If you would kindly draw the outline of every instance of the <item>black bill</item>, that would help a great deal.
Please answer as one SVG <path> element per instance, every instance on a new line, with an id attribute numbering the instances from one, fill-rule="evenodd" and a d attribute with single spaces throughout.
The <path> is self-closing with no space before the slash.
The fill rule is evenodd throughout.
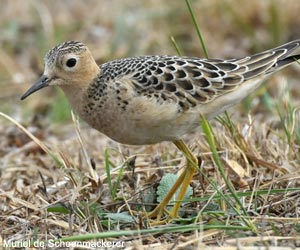
<path id="1" fill-rule="evenodd" d="M 21 100 L 23 100 L 30 95 L 35 92 L 45 87 L 47 87 L 50 81 L 50 79 L 46 76 L 45 75 L 41 76 L 37 81 L 37 82 L 34 83 L 32 87 L 31 87 L 22 95 Z"/>

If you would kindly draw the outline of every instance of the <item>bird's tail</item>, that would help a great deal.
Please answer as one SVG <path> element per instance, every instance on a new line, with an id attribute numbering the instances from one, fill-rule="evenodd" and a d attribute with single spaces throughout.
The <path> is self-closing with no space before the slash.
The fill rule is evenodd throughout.
<path id="1" fill-rule="evenodd" d="M 266 74 L 270 74 L 282 69 L 283 68 L 294 62 L 295 62 L 300 59 L 300 50 L 299 52 L 300 44 L 300 40 L 296 40 L 280 46 L 269 51 L 277 52 L 277 51 L 282 53 L 282 55 L 281 56 L 277 58 L 277 60 L 273 65 L 273 66 L 266 71 Z"/>
<path id="2" fill-rule="evenodd" d="M 241 74 L 245 80 L 253 78 L 263 74 L 264 75 L 269 75 L 277 71 L 294 62 L 300 58 L 300 50 L 299 52 L 300 44 L 300 40 L 297 40 L 290 42 L 280 46 L 257 54 L 250 56 L 238 59 L 231 60 L 232 63 L 239 65 L 240 71 L 241 69 Z M 245 70 L 242 72 L 243 67 Z"/>

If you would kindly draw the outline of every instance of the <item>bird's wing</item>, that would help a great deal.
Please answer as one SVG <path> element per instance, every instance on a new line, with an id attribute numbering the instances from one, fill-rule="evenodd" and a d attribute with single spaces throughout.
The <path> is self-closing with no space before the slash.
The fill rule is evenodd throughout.
<path id="1" fill-rule="evenodd" d="M 122 83 L 122 78 L 131 83 L 138 96 L 144 96 L 153 99 L 157 99 L 158 102 L 177 102 L 179 109 L 186 110 L 193 107 L 210 102 L 220 96 L 232 91 L 246 81 L 275 72 L 299 58 L 299 54 L 292 55 L 292 52 L 296 50 L 300 45 L 300 41 L 298 40 L 264 52 L 238 59 L 225 60 L 213 59 L 203 59 L 191 57 L 165 56 L 147 56 L 123 59 L 110 62 L 104 67 L 109 74 L 108 80 L 117 80 Z"/>

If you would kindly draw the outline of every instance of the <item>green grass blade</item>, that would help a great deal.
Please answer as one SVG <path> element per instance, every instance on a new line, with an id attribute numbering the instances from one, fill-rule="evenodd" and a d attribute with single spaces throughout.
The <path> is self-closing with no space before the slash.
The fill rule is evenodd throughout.
<path id="1" fill-rule="evenodd" d="M 110 170 L 109 150 L 107 149 L 105 149 L 105 168 L 107 176 L 107 180 L 109 187 L 110 194 L 113 199 L 116 197 L 114 197 L 114 193 L 113 189 L 114 190 L 111 177 L 111 172 L 110 174 L 111 168 Z"/>
<path id="2" fill-rule="evenodd" d="M 216 145 L 212 129 L 210 125 L 204 116 L 201 116 L 201 121 L 202 129 L 206 136 L 206 139 L 211 149 L 213 158 L 221 175 L 225 182 L 227 187 L 229 190 L 232 196 L 238 205 L 238 208 L 237 208 L 229 203 L 236 213 L 241 215 L 240 211 L 240 209 L 245 217 L 247 214 L 247 212 L 244 208 L 232 184 L 228 179 L 225 173 L 224 168 L 224 167 L 219 156 L 217 152 Z M 247 219 L 243 218 L 244 222 L 250 227 L 253 232 L 257 232 L 257 230 L 255 226 L 252 222 Z"/>
<path id="3" fill-rule="evenodd" d="M 116 197 L 117 191 L 120 185 L 122 178 L 124 170 L 125 164 L 126 163 L 123 163 L 119 171 L 118 172 L 116 183 L 113 186 L 113 193 L 114 197 Z"/>
<path id="4" fill-rule="evenodd" d="M 204 40 L 201 33 L 199 26 L 194 13 L 189 0 L 186 0 L 186 2 L 188 9 L 193 21 L 195 27 L 202 47 L 206 58 L 210 57 L 208 56 L 208 52 L 205 45 Z"/>
<path id="5" fill-rule="evenodd" d="M 111 231 L 91 234 L 87 234 L 75 236 L 67 237 L 60 238 L 58 241 L 79 241 L 95 239 L 108 238 L 115 238 L 124 236 L 128 236 L 148 234 L 153 234 L 151 235 L 166 233 L 170 233 L 175 232 L 180 233 L 198 230 L 218 229 L 223 230 L 247 230 L 248 228 L 244 226 L 217 225 L 208 225 L 194 224 L 192 225 L 170 226 L 164 226 L 153 228 L 138 230 L 133 230 Z"/>
<path id="6" fill-rule="evenodd" d="M 178 55 L 181 56 L 182 54 L 181 49 L 180 49 L 178 44 L 173 36 L 170 37 L 170 38 L 172 42 L 172 44 L 173 44 Z"/>
<path id="7" fill-rule="evenodd" d="M 254 191 L 250 191 L 236 192 L 237 196 L 240 198 L 245 197 L 249 197 L 252 195 L 256 196 L 265 195 L 279 194 L 283 193 L 285 194 L 288 192 L 300 192 L 300 188 L 286 188 L 282 189 L 270 189 L 272 190 L 267 189 Z M 210 200 L 217 200 L 225 197 L 229 197 L 227 198 L 233 197 L 229 194 L 217 194 L 213 196 L 215 197 L 207 196 L 199 197 L 195 198 L 191 198 L 183 200 L 183 202 L 204 202 Z"/>

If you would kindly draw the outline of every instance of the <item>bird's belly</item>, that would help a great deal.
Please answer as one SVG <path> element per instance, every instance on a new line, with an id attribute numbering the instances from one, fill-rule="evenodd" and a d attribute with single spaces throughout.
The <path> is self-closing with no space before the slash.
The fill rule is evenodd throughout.
<path id="1" fill-rule="evenodd" d="M 149 103 L 143 105 L 133 105 L 134 109 L 129 107 L 125 110 L 118 107 L 110 107 L 95 111 L 94 115 L 89 115 L 87 116 L 83 114 L 80 115 L 89 125 L 114 140 L 122 144 L 139 145 L 153 144 L 165 141 L 174 141 L 180 139 L 183 135 L 194 131 L 200 124 L 200 115 L 193 113 L 179 113 L 172 104 L 170 107 L 164 106 L 153 109 Z"/>

